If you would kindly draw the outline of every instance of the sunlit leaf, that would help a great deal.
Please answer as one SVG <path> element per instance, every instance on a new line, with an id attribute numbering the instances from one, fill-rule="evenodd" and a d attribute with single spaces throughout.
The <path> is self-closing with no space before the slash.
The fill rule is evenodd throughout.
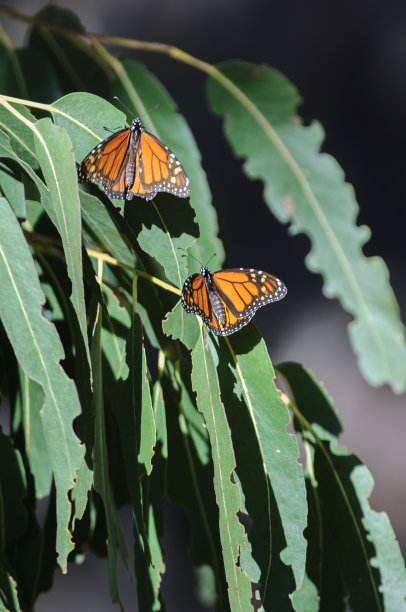
<path id="1" fill-rule="evenodd" d="M 331 156 L 319 153 L 324 136 L 321 126 L 316 121 L 306 128 L 302 126 L 296 114 L 299 98 L 295 88 L 281 73 L 268 67 L 239 62 L 229 62 L 218 66 L 225 83 L 210 79 L 208 89 L 208 98 L 214 112 L 225 117 L 225 133 L 235 153 L 246 160 L 243 167 L 248 177 L 264 181 L 264 197 L 270 209 L 281 222 L 289 222 L 292 233 L 305 232 L 312 243 L 312 248 L 305 261 L 310 269 L 323 275 L 325 296 L 339 298 L 343 308 L 355 318 L 349 326 L 349 335 L 363 374 L 369 382 L 376 385 L 391 384 L 397 392 L 406 388 L 406 349 L 403 326 L 399 317 L 399 308 L 389 282 L 387 268 L 379 257 L 364 257 L 362 249 L 370 234 L 368 227 L 355 225 L 358 208 L 352 187 L 344 181 L 343 171 Z"/>
<path id="2" fill-rule="evenodd" d="M 66 571 L 67 556 L 73 547 L 68 528 L 71 510 L 71 505 L 68 499 L 68 491 L 72 488 L 83 454 L 83 448 L 73 431 L 72 421 L 81 412 L 75 384 L 66 375 L 59 362 L 65 356 L 55 328 L 42 315 L 42 305 L 45 299 L 41 290 L 32 258 L 19 225 L 5 199 L 0 199 L 0 214 L 2 221 L 0 228 L 0 311 L 1 318 L 19 363 L 28 376 L 41 385 L 44 393 L 44 404 L 40 414 L 44 436 L 46 440 L 53 471 L 57 493 L 57 536 L 56 545 L 62 569 Z"/>
<path id="3" fill-rule="evenodd" d="M 193 387 L 197 394 L 197 404 L 205 419 L 211 445 L 214 470 L 214 485 L 219 512 L 220 536 L 222 544 L 225 570 L 231 609 L 245 611 L 252 609 L 250 602 L 251 598 L 251 592 L 249 576 L 241 569 L 239 561 L 240 549 L 245 546 L 245 539 L 244 530 L 238 519 L 237 514 L 241 507 L 241 497 L 238 484 L 233 481 L 233 473 L 236 467 L 229 429 L 224 411 L 224 407 L 220 401 L 219 390 L 212 347 L 206 345 L 206 332 L 202 332 L 200 338 L 193 352 L 193 362 L 192 381 Z"/>
<path id="4" fill-rule="evenodd" d="M 299 451 L 295 437 L 285 431 L 290 419 L 286 408 L 279 399 L 280 393 L 274 383 L 274 373 L 265 344 L 252 324 L 219 343 L 219 358 L 218 373 L 223 400 L 231 428 L 237 463 L 237 471 L 245 496 L 246 509 L 253 522 L 249 537 L 253 548 L 253 555 L 261 569 L 261 595 L 265 609 L 276 607 L 281 610 L 290 605 L 289 594 L 301 585 L 305 568 L 306 544 L 303 534 L 307 521 L 307 507 L 302 466 L 298 463 Z"/>
<path id="5" fill-rule="evenodd" d="M 80 209 L 77 184 L 77 177 L 69 139 L 65 131 L 55 126 L 48 120 L 40 120 L 36 125 L 36 138 L 35 142 L 38 159 L 48 187 L 64 249 L 68 271 L 72 284 L 72 294 L 71 299 L 77 315 L 84 345 L 90 359 L 88 344 L 83 282 L 82 277 L 81 228 Z"/>

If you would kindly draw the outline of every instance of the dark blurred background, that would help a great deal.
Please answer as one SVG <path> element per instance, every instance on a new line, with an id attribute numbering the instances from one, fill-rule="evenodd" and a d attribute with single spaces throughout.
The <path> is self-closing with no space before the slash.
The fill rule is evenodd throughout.
<path id="1" fill-rule="evenodd" d="M 406 3 L 393 0 L 345 0 L 326 2 L 319 0 L 194 0 L 154 0 L 101 0 L 90 2 L 71 1 L 54 3 L 77 12 L 87 31 L 173 44 L 201 59 L 213 63 L 233 58 L 273 65 L 295 84 L 304 100 L 299 112 L 305 124 L 317 118 L 327 132 L 323 150 L 334 156 L 343 168 L 347 179 L 354 187 L 360 207 L 358 222 L 370 226 L 373 236 L 364 249 L 367 255 L 382 255 L 389 268 L 392 285 L 403 310 L 406 302 L 405 273 L 406 59 Z M 258 311 L 254 321 L 266 339 L 273 363 L 294 359 L 311 368 L 333 398 L 344 429 L 341 442 L 367 464 L 376 482 L 370 505 L 388 513 L 404 553 L 406 549 L 406 489 L 404 473 L 406 462 L 406 396 L 395 396 L 388 388 L 374 389 L 362 379 L 345 330 L 350 318 L 336 302 L 323 298 L 321 277 L 310 273 L 303 264 L 311 244 L 304 236 L 291 237 L 271 216 L 262 199 L 262 185 L 247 180 L 222 137 L 220 121 L 209 115 L 204 96 L 205 78 L 200 72 L 160 55 L 141 53 L 132 56 L 146 64 L 165 84 L 192 128 L 208 175 L 230 266 L 260 267 L 280 276 L 290 289 L 285 301 Z M 110 610 L 106 564 L 87 559 L 87 583 L 74 590 L 76 574 L 83 577 L 82 568 L 73 568 L 66 578 L 57 574 L 55 591 L 40 597 L 36 612 L 73 610 L 75 606 L 84 610 Z M 163 581 L 169 612 L 204 610 L 193 602 L 192 571 L 186 561 L 187 532 L 180 547 L 175 530 L 183 531 L 186 519 L 182 512 L 168 504 L 168 518 L 173 529 L 166 539 L 168 573 Z M 2 17 L 2 24 L 17 45 L 23 42 L 26 26 Z M 40 0 L 9 0 L 6 4 L 32 15 L 45 5 Z M 135 610 L 134 590 L 123 575 L 123 599 L 127 610 Z"/>

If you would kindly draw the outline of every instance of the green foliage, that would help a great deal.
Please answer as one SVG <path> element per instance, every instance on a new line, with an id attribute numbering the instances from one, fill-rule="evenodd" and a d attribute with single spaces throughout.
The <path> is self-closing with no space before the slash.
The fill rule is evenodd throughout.
<path id="1" fill-rule="evenodd" d="M 368 227 L 355 225 L 358 208 L 352 187 L 344 182 L 343 171 L 331 156 L 319 153 L 324 135 L 321 127 L 316 121 L 306 128 L 302 126 L 295 112 L 300 100 L 295 88 L 278 72 L 266 66 L 257 66 L 239 62 L 230 62 L 220 65 L 221 75 L 227 78 L 230 91 L 224 92 L 224 82 L 211 79 L 208 88 L 208 97 L 214 112 L 225 117 L 225 133 L 236 155 L 245 158 L 244 170 L 251 179 L 259 178 L 265 183 L 264 198 L 271 210 L 281 222 L 289 222 L 292 233 L 305 232 L 311 241 L 313 248 L 305 260 L 311 271 L 322 273 L 325 282 L 324 291 L 327 297 L 339 299 L 342 305 L 355 319 L 349 326 L 350 338 L 365 378 L 372 384 L 391 384 L 396 391 L 403 391 L 406 385 L 406 349 L 403 326 L 399 318 L 399 308 L 388 280 L 388 272 L 381 258 L 363 256 L 362 248 L 370 234 Z"/>
<path id="2" fill-rule="evenodd" d="M 193 135 L 167 91 L 145 67 L 131 59 L 113 57 L 97 40 L 90 46 L 79 35 L 83 28 L 74 14 L 50 6 L 39 14 L 43 20 L 79 32 L 77 37 L 33 26 L 25 50 L 0 49 L 7 70 L 0 73 L 0 298 L 3 407 L 10 411 L 10 431 L 0 432 L 0 601 L 3 610 L 32 610 L 39 593 L 50 588 L 57 562 L 65 573 L 86 547 L 107 556 L 111 598 L 122 608 L 117 570 L 119 558 L 137 579 L 137 603 L 142 612 L 164 610 L 160 586 L 165 572 L 163 497 L 168 497 L 186 507 L 192 530 L 190 553 L 199 580 L 198 597 L 226 612 L 255 610 L 260 599 L 264 610 L 344 610 L 347 596 L 353 610 L 405 610 L 405 567 L 387 516 L 369 508 L 372 478 L 360 461 L 338 445 L 339 422 L 321 386 L 299 364 L 284 364 L 277 370 L 288 386 L 288 395 L 282 395 L 265 345 L 252 323 L 231 337 L 214 337 L 180 306 L 180 290 L 188 273 L 186 250 L 205 263 L 215 251 L 214 267 L 221 267 L 225 255 L 207 182 Z M 324 275 L 328 297 L 337 296 L 354 317 L 350 335 L 364 374 L 375 385 L 390 382 L 397 391 L 405 387 L 405 347 L 398 310 L 382 261 L 363 257 L 361 249 L 367 234 L 355 225 L 356 203 L 334 160 L 318 153 L 322 132 L 316 124 L 304 129 L 293 120 L 298 98 L 292 85 L 269 68 L 230 64 L 218 69 L 195 62 L 211 75 L 208 97 L 215 113 L 227 115 L 226 132 L 235 154 L 246 157 L 246 174 L 265 181 L 265 199 L 280 221 L 292 221 L 292 231 L 306 231 L 313 244 L 308 265 Z M 112 129 L 132 120 L 110 103 L 116 94 L 177 154 L 191 181 L 190 201 L 159 193 L 154 200 L 110 201 L 98 185 L 77 185 L 76 164 Z M 118 511 L 125 504 L 133 510 L 133 540 L 125 543 Z M 295 415 L 294 426 L 307 451 L 306 474 L 300 465 L 298 439 L 286 430 L 290 422 L 289 407 Z M 49 510 L 44 526 L 37 525 L 36 502 L 46 497 Z M 33 79 L 33 59 L 41 55 L 41 78 Z M 194 63 L 177 49 L 177 58 Z M 134 549 L 134 568 L 126 551 Z M 145 114 L 159 102 L 158 112 Z"/>
<path id="3" fill-rule="evenodd" d="M 337 599 L 337 588 L 344 594 L 348 594 L 351 610 L 405 610 L 406 580 L 405 566 L 392 528 L 385 513 L 377 513 L 370 508 L 368 500 L 373 488 L 373 480 L 369 471 L 355 455 L 350 455 L 345 448 L 339 445 L 337 440 L 341 427 L 331 401 L 312 375 L 298 364 L 288 363 L 278 366 L 278 372 L 287 383 L 295 405 L 296 429 L 300 431 L 311 456 L 307 471 L 309 512 L 313 517 L 309 524 L 312 546 L 308 556 L 307 569 L 308 576 L 320 590 L 327 604 L 326 609 L 334 609 Z M 333 580 L 325 580 L 334 565 L 339 568 L 340 576 L 335 575 L 336 585 Z"/>

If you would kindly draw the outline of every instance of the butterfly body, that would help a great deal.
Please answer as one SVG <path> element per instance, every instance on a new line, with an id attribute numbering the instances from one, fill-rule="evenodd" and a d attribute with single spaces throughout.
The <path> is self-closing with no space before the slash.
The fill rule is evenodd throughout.
<path id="1" fill-rule="evenodd" d="M 144 129 L 139 118 L 135 118 L 130 128 L 124 128 L 108 137 L 96 146 L 84 159 L 80 165 L 78 173 L 79 182 L 91 182 L 100 183 L 108 196 L 113 198 L 131 200 L 134 195 L 149 200 L 153 198 L 157 192 L 168 192 L 179 197 L 188 197 L 190 193 L 189 180 L 179 161 L 164 143 Z"/>
<path id="2" fill-rule="evenodd" d="M 257 310 L 268 303 L 280 300 L 287 294 L 287 288 L 281 281 L 272 275 L 260 270 L 240 268 L 223 270 L 211 273 L 206 266 L 202 266 L 199 274 L 194 274 L 187 278 L 183 286 L 181 299 L 182 305 L 186 312 L 199 315 L 207 328 L 217 335 L 228 335 L 237 331 L 251 320 Z"/>

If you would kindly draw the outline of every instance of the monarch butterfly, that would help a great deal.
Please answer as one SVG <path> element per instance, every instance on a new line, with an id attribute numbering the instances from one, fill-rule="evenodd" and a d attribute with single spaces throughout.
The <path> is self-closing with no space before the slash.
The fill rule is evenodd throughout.
<path id="1" fill-rule="evenodd" d="M 106 194 L 113 198 L 131 200 L 134 195 L 150 200 L 160 191 L 168 192 L 181 197 L 188 197 L 190 193 L 189 180 L 179 161 L 164 143 L 144 129 L 139 118 L 134 118 L 131 127 L 120 130 L 99 143 L 84 159 L 80 165 L 78 172 L 79 183 L 90 182 L 101 183 Z"/>
<path id="2" fill-rule="evenodd" d="M 230 335 L 248 323 L 259 308 L 271 302 L 280 300 L 287 294 L 287 288 L 278 278 L 260 270 L 239 268 L 222 270 L 211 273 L 206 266 L 202 266 L 199 274 L 194 274 L 187 278 L 183 286 L 181 297 L 182 306 L 186 312 L 199 315 L 207 328 L 217 335 Z"/>

